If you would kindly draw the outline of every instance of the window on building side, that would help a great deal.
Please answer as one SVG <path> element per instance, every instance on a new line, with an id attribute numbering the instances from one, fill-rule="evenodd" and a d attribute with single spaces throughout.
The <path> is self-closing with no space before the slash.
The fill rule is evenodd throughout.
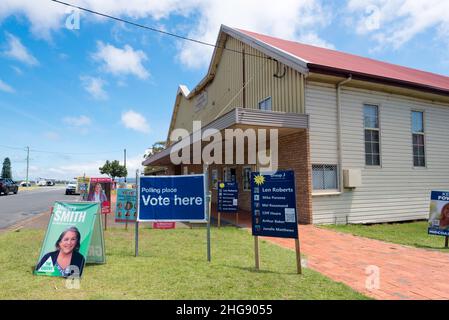
<path id="1" fill-rule="evenodd" d="M 272 111 L 272 98 L 270 97 L 267 98 L 259 102 L 259 109 L 261 110 L 268 111 Z"/>
<path id="2" fill-rule="evenodd" d="M 366 165 L 371 166 L 380 166 L 380 138 L 379 121 L 379 117 L 378 106 L 374 105 L 364 105 L 364 119 L 365 151 L 365 160 Z"/>
<path id="3" fill-rule="evenodd" d="M 251 171 L 251 167 L 244 167 L 243 170 L 243 190 L 246 191 L 250 191 L 251 189 Z"/>
<path id="4" fill-rule="evenodd" d="M 413 162 L 415 167 L 426 167 L 425 150 L 425 142 L 424 119 L 424 113 L 419 111 L 412 111 L 412 133 L 413 155 Z"/>
<path id="5" fill-rule="evenodd" d="M 312 178 L 313 190 L 334 190 L 338 189 L 338 176 L 337 165 L 313 164 L 312 167 Z"/>

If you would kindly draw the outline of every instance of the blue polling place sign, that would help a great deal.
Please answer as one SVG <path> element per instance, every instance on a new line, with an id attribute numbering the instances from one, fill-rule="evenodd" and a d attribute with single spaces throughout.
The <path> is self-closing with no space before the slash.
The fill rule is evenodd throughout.
<path id="1" fill-rule="evenodd" d="M 175 176 L 154 176 L 140 177 L 139 181 L 138 208 L 138 221 L 169 222 L 184 221 L 194 221 L 203 222 L 207 221 L 206 210 L 205 177 L 202 173 L 201 175 Z"/>
<path id="2" fill-rule="evenodd" d="M 298 238 L 298 230 L 296 208 L 295 175 L 293 171 L 278 171 L 274 173 L 267 173 L 251 172 L 251 192 L 252 214 L 252 234 L 255 236 L 263 236 L 287 238 Z"/>
<path id="3" fill-rule="evenodd" d="M 236 213 L 238 210 L 238 184 L 235 182 L 218 182 L 218 211 L 224 213 Z"/>

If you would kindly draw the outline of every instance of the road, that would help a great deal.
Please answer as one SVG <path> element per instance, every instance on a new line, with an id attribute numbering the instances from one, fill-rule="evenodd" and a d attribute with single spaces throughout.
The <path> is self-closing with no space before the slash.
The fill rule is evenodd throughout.
<path id="1" fill-rule="evenodd" d="M 21 191 L 16 195 L 10 193 L 8 196 L 0 195 L 0 229 L 6 228 L 32 216 L 49 210 L 55 201 L 60 200 L 77 200 L 79 196 L 65 196 L 65 187 L 58 186 L 56 187 L 43 187 L 32 190 Z"/>

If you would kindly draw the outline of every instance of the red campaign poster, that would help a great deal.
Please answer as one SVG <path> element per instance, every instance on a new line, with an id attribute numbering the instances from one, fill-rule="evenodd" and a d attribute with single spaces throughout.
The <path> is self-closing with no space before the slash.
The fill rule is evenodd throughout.
<path id="1" fill-rule="evenodd" d="M 87 201 L 101 202 L 101 214 L 107 214 L 111 213 L 111 194 L 112 178 L 90 178 L 90 186 Z"/>
<path id="2" fill-rule="evenodd" d="M 154 222 L 153 224 L 153 228 L 156 229 L 175 229 L 175 222 Z"/>

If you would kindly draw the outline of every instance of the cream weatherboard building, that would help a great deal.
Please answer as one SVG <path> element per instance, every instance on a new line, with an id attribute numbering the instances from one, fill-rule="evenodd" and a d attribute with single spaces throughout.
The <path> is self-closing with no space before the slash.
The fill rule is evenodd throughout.
<path id="1" fill-rule="evenodd" d="M 279 130 L 279 168 L 295 170 L 299 220 L 303 223 L 329 224 L 334 223 L 367 223 L 401 221 L 428 218 L 430 190 L 449 190 L 449 78 L 434 74 L 335 51 L 302 44 L 242 30 L 221 26 L 216 47 L 207 75 L 192 91 L 181 85 L 177 93 L 168 136 L 177 128 L 186 128 L 191 134 L 193 120 L 202 120 L 203 129 L 214 128 L 222 131 L 227 128 L 275 128 Z M 255 165 L 214 165 L 210 166 L 211 186 L 217 180 L 237 180 L 240 190 L 239 206 L 243 210 L 250 210 L 249 172 L 257 169 Z M 168 174 L 186 174 L 203 172 L 203 164 L 173 165 L 169 157 L 174 145 L 170 143 L 166 150 L 145 160 L 143 165 L 166 165 Z"/>

